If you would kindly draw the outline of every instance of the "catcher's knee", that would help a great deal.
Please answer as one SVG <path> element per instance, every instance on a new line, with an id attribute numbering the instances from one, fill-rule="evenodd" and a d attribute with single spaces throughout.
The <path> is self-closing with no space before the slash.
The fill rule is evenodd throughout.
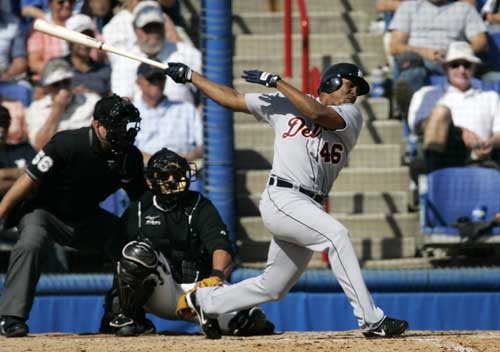
<path id="1" fill-rule="evenodd" d="M 159 275 L 157 271 L 158 261 L 158 257 L 156 252 L 149 244 L 144 242 L 133 241 L 126 244 L 122 251 L 122 256 L 117 265 L 117 273 L 118 285 L 120 296 L 120 304 L 126 306 L 132 305 L 141 306 L 147 301 L 152 294 L 157 284 Z"/>

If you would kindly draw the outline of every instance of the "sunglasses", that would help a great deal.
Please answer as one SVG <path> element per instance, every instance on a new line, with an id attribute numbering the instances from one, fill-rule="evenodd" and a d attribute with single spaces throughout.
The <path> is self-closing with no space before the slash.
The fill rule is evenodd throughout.
<path id="1" fill-rule="evenodd" d="M 57 89 L 62 88 L 66 88 L 70 86 L 72 82 L 71 83 L 71 79 L 65 79 L 60 81 L 59 81 L 49 85 L 51 87 Z"/>
<path id="2" fill-rule="evenodd" d="M 462 66 L 466 69 L 470 69 L 472 67 L 472 63 L 465 61 L 459 61 L 450 63 L 449 64 L 450 67 L 455 69 L 461 66 Z"/>

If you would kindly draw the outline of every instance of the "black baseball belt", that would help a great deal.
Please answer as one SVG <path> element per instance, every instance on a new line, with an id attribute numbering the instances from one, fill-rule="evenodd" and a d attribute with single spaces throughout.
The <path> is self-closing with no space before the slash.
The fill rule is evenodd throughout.
<path id="1" fill-rule="evenodd" d="M 309 190 L 300 186 L 296 186 L 292 183 L 283 179 L 279 178 L 278 176 L 272 175 L 271 176 L 268 183 L 271 186 L 273 186 L 285 188 L 291 188 L 295 189 L 311 198 L 313 200 L 319 203 L 323 203 L 325 197 L 323 194 Z"/>

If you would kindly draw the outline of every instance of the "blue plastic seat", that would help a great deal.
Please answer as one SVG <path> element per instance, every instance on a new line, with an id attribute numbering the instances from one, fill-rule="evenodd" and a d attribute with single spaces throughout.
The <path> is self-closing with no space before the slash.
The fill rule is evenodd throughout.
<path id="1" fill-rule="evenodd" d="M 493 169 L 477 167 L 457 167 L 437 170 L 427 175 L 427 191 L 421 189 L 421 204 L 422 208 L 421 231 L 425 234 L 437 234 L 458 235 L 458 230 L 452 226 L 459 217 L 470 216 L 473 209 L 479 206 L 486 206 L 486 220 L 492 220 L 496 213 L 500 212 L 500 171 Z M 500 226 L 493 229 L 493 234 L 500 234 Z"/>
<path id="2" fill-rule="evenodd" d="M 28 107 L 30 105 L 32 97 L 32 89 L 22 85 L 10 82 L 0 82 L 0 96 L 13 100 L 18 101 L 22 103 L 24 107 Z"/>

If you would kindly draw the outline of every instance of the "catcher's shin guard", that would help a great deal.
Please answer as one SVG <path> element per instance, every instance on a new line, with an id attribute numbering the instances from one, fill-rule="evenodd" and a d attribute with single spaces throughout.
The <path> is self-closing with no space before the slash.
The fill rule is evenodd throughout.
<path id="1" fill-rule="evenodd" d="M 117 277 L 119 296 L 120 313 L 132 319 L 137 315 L 137 311 L 145 304 L 153 292 L 159 278 L 157 270 L 158 260 L 157 254 L 154 250 L 148 243 L 142 242 L 132 241 L 125 246 L 122 252 L 122 257 L 117 264 Z M 115 327 L 114 320 L 110 325 Z M 125 319 L 120 319 L 126 325 Z"/>

